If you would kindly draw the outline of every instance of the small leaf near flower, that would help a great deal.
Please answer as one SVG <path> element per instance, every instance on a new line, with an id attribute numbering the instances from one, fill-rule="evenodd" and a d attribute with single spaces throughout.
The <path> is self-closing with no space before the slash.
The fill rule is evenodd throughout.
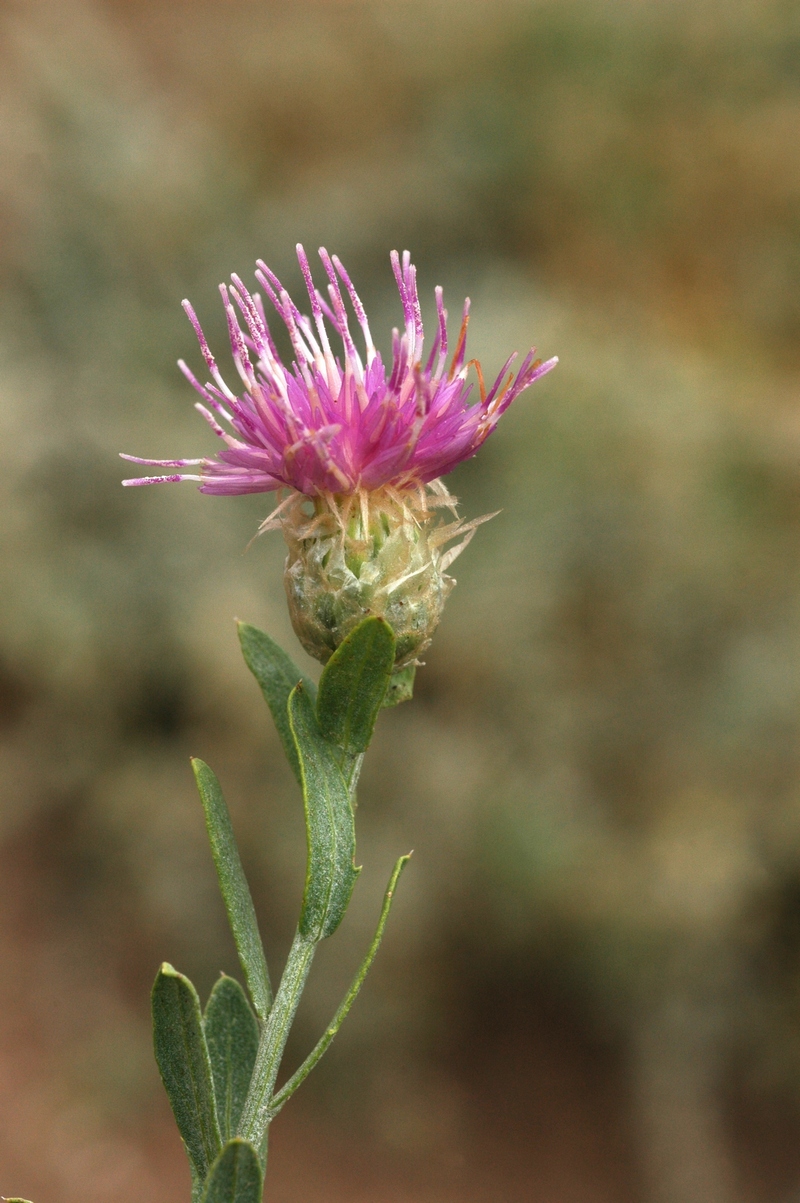
<path id="1" fill-rule="evenodd" d="M 264 632 L 249 624 L 241 622 L 238 626 L 239 637 L 244 658 L 260 687 L 270 710 L 290 764 L 297 779 L 300 783 L 300 767 L 288 717 L 288 698 L 295 685 L 302 680 L 307 693 L 314 699 L 317 688 L 310 679 L 305 677 L 279 645 Z"/>
<path id="2" fill-rule="evenodd" d="M 392 675 L 383 703 L 383 708 L 390 708 L 412 699 L 417 664 L 411 664 Z"/>
<path id="3" fill-rule="evenodd" d="M 312 701 L 300 683 L 292 692 L 289 701 L 289 716 L 300 762 L 306 820 L 308 854 L 306 880 L 299 929 L 301 934 L 318 942 L 334 933 L 344 915 L 359 871 L 354 865 L 355 847 L 355 825 L 349 789 L 336 755 L 337 749 L 322 735 Z"/>
<path id="4" fill-rule="evenodd" d="M 395 656 L 395 639 L 391 628 L 385 620 L 377 617 L 368 617 L 346 637 L 326 664 L 320 680 L 317 702 L 317 715 L 322 734 L 351 756 L 365 753 L 371 739 L 377 715 L 383 703 L 391 677 Z"/>

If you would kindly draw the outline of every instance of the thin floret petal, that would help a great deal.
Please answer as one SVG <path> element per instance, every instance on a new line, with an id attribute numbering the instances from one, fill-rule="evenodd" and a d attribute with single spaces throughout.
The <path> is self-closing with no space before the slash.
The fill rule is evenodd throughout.
<path id="1" fill-rule="evenodd" d="M 310 496 L 420 487 L 438 479 L 475 454 L 511 403 L 558 362 L 537 360 L 531 350 L 515 375 L 510 369 L 516 355 L 509 357 L 486 395 L 478 364 L 481 399 L 475 399 L 466 352 L 469 300 L 465 301 L 460 329 L 448 371 L 447 312 L 440 287 L 435 290 L 436 324 L 430 350 L 423 362 L 424 330 L 415 269 L 408 252 L 392 252 L 391 261 L 403 313 L 403 327 L 392 332 L 392 358 L 386 366 L 373 343 L 363 304 L 339 258 L 319 249 L 329 301 L 317 290 L 304 249 L 298 244 L 297 253 L 311 310 L 310 318 L 300 310 L 273 271 L 259 259 L 255 278 L 286 327 L 295 354 L 291 364 L 282 363 L 258 293 L 251 294 L 238 276 L 220 290 L 226 315 L 232 358 L 244 390 L 236 395 L 225 382 L 191 304 L 183 302 L 212 382 L 203 385 L 182 360 L 179 367 L 202 400 L 195 406 L 224 444 L 215 458 L 156 460 L 128 457 L 135 462 L 167 468 L 197 466 L 200 474 L 177 473 L 125 481 L 134 485 L 190 479 L 198 480 L 202 492 L 225 496 L 288 489 Z M 349 329 L 347 299 L 364 338 L 365 358 L 361 358 Z"/>

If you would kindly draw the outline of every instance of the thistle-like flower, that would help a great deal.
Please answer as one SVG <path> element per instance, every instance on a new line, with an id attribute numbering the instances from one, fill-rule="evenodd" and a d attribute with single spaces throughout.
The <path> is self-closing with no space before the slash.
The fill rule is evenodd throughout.
<path id="1" fill-rule="evenodd" d="M 390 256 L 404 313 L 404 333 L 394 329 L 391 366 L 386 368 L 374 344 L 363 305 L 338 257 L 319 252 L 328 279 L 327 300 L 316 290 L 304 249 L 296 248 L 309 297 L 312 319 L 302 314 L 272 271 L 260 260 L 255 276 L 288 330 L 296 358 L 288 368 L 281 362 L 258 294 L 250 294 L 236 274 L 220 290 L 227 317 L 233 359 L 245 390 L 238 397 L 223 380 L 190 302 L 182 303 L 198 338 L 211 381 L 203 386 L 182 360 L 178 366 L 203 399 L 195 405 L 225 446 L 214 459 L 154 460 L 125 455 L 132 462 L 174 469 L 200 469 L 126 480 L 125 485 L 197 480 L 201 492 L 222 495 L 276 491 L 280 503 L 260 529 L 282 528 L 289 549 L 285 580 L 293 626 L 306 650 L 323 662 L 366 614 L 383 614 L 397 635 L 397 669 L 414 662 L 428 644 L 453 583 L 446 571 L 483 519 L 463 524 L 441 477 L 476 452 L 514 399 L 558 362 L 537 360 L 532 349 L 514 376 L 511 355 L 487 393 L 478 360 L 465 360 L 470 300 L 465 300 L 460 331 L 449 367 L 447 321 L 441 288 L 436 288 L 437 328 L 430 351 L 423 365 L 423 327 L 414 267 L 407 252 Z M 366 347 L 363 359 L 352 339 L 341 284 L 348 295 Z M 343 361 L 331 349 L 326 320 L 343 344 Z M 475 367 L 481 400 L 472 402 L 468 368 Z M 450 509 L 454 521 L 439 523 L 435 510 Z"/>

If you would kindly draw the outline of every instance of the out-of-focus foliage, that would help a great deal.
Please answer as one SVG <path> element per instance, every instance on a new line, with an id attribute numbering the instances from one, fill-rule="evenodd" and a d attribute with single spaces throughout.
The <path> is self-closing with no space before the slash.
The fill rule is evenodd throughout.
<path id="1" fill-rule="evenodd" d="M 32 1013 L 31 1048 L 45 1048 L 41 1089 L 28 1086 L 31 1060 L 13 1061 L 18 1019 L 0 1021 L 0 1082 L 14 1082 L 0 1140 L 1 1191 L 56 1199 L 169 1198 L 164 1176 L 64 1156 L 73 1134 L 142 1121 L 158 1094 L 146 1031 L 147 995 L 156 964 L 167 957 L 208 989 L 220 967 L 235 970 L 187 761 L 191 752 L 213 763 L 233 807 L 273 959 L 284 954 L 302 891 L 302 818 L 297 791 L 238 650 L 232 617 L 254 622 L 292 648 L 280 581 L 283 550 L 276 534 L 245 549 L 270 499 L 203 499 L 191 487 L 122 492 L 118 449 L 145 455 L 203 454 L 211 444 L 173 360 L 200 360 L 178 302 L 189 294 L 222 361 L 225 331 L 215 283 L 263 257 L 296 289 L 295 241 L 338 251 L 356 280 L 382 346 L 398 318 L 387 251 L 411 247 L 426 297 L 441 282 L 453 314 L 472 295 L 474 348 L 490 374 L 511 348 L 561 355 L 561 367 L 512 408 L 480 455 L 452 478 L 468 516 L 502 508 L 458 563 L 458 584 L 410 705 L 382 715 L 362 786 L 357 828 L 365 869 L 350 919 L 323 960 L 295 1054 L 321 1031 L 373 925 L 384 878 L 396 854 L 416 846 L 375 975 L 310 1093 L 322 1115 L 339 1115 L 420 1165 L 453 1155 L 445 1199 L 539 1198 L 641 1199 L 680 1203 L 786 1199 L 795 1182 L 800 1055 L 800 434 L 798 377 L 800 322 L 800 14 L 792 4 L 757 2 L 295 3 L 19 0 L 0 17 L 0 226 L 3 473 L 0 477 L 0 836 L 4 869 L 1 1013 Z M 472 1136 L 482 1104 L 458 1048 L 492 1041 L 491 1023 L 512 1024 L 517 1042 L 549 1006 L 611 1050 L 625 1086 L 611 1107 L 636 1170 L 606 1171 L 565 1153 L 546 1188 L 536 1150 L 503 1179 L 504 1134 Z M 543 1120 L 536 1079 L 516 1088 L 512 1058 L 503 1085 L 557 1142 L 564 1100 Z M 326 1181 L 302 1185 L 303 1198 L 332 1197 Z"/>

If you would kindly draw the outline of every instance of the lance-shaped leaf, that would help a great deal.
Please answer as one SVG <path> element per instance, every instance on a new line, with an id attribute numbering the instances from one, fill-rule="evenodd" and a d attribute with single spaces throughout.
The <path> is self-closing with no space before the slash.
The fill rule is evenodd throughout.
<path id="1" fill-rule="evenodd" d="M 272 993 L 266 960 L 251 896 L 239 855 L 227 806 L 215 773 L 201 760 L 193 758 L 192 765 L 204 809 L 208 834 L 221 892 L 243 971 L 257 1015 L 262 1021 L 267 1017 L 272 1001 Z"/>
<path id="2" fill-rule="evenodd" d="M 302 679 L 304 687 L 312 700 L 316 697 L 316 686 L 311 680 L 303 675 L 290 658 L 266 633 L 246 623 L 238 623 L 238 632 L 244 658 L 260 687 L 271 712 L 289 762 L 299 783 L 300 781 L 300 768 L 288 716 L 288 699 L 292 690 Z"/>
<path id="3" fill-rule="evenodd" d="M 377 715 L 384 701 L 392 674 L 395 655 L 395 637 L 389 624 L 381 617 L 369 617 L 359 624 L 343 641 L 328 661 L 321 676 L 317 700 L 317 715 L 322 734 L 352 756 L 364 753 L 369 745 Z"/>
<path id="4" fill-rule="evenodd" d="M 263 1187 L 263 1175 L 257 1154 L 253 1146 L 241 1139 L 234 1139 L 227 1143 L 211 1168 L 200 1203 L 261 1203 Z"/>
<path id="5" fill-rule="evenodd" d="M 159 971 L 152 991 L 152 1007 L 155 1056 L 172 1109 L 195 1175 L 200 1181 L 204 1180 L 222 1145 L 216 1114 L 211 1065 L 203 1031 L 199 1000 L 192 983 L 166 962 Z"/>
<path id="6" fill-rule="evenodd" d="M 331 935 L 339 925 L 349 902 L 359 870 L 354 866 L 355 844 L 355 825 L 348 787 L 337 761 L 337 749 L 321 733 L 312 700 L 300 683 L 292 692 L 289 701 L 289 716 L 300 765 L 306 821 L 308 854 L 305 888 L 299 927 L 301 935 L 318 941 Z"/>
<path id="7" fill-rule="evenodd" d="M 235 979 L 222 974 L 214 986 L 205 1010 L 203 1024 L 212 1070 L 218 1121 L 223 1141 L 237 1134 L 239 1121 L 251 1079 L 259 1041 L 258 1024 L 241 987 Z"/>

